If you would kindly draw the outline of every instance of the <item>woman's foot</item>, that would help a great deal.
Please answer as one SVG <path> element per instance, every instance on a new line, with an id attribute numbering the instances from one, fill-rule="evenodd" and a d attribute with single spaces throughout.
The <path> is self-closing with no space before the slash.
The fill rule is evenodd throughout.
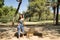
<path id="1" fill-rule="evenodd" d="M 18 40 L 20 40 L 20 36 L 18 36 Z"/>
<path id="2" fill-rule="evenodd" d="M 24 34 L 21 36 L 24 37 Z"/>
<path id="3" fill-rule="evenodd" d="M 20 40 L 20 36 L 18 39 Z"/>
<path id="4" fill-rule="evenodd" d="M 18 40 L 20 37 L 21 36 L 17 36 Z"/>

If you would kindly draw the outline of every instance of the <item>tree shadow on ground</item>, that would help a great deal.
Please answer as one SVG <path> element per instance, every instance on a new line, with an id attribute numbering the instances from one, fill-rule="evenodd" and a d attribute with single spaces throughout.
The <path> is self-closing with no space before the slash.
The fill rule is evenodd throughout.
<path id="1" fill-rule="evenodd" d="M 13 35 L 18 38 L 18 34 L 17 32 Z M 23 35 L 22 33 L 20 33 L 20 37 L 22 37 Z M 25 33 L 24 33 L 24 35 L 24 36 L 28 35 Z"/>
<path id="2" fill-rule="evenodd" d="M 0 29 L 0 32 L 4 32 L 8 30 L 5 29 Z"/>
<path id="3" fill-rule="evenodd" d="M 38 32 L 34 32 L 33 34 L 34 36 L 43 37 L 43 34 Z M 17 32 L 13 35 L 18 38 L 18 34 Z M 25 33 L 24 33 L 24 36 L 27 36 L 27 32 Z M 23 35 L 22 33 L 20 33 L 20 37 L 22 37 Z"/>
<path id="4" fill-rule="evenodd" d="M 59 35 L 60 33 L 60 24 L 57 25 L 53 24 L 46 23 L 45 25 L 39 27 L 43 27 L 43 30 L 47 30 L 48 32 L 48 30 L 53 31 L 54 30 L 58 32 Z"/>
<path id="5" fill-rule="evenodd" d="M 38 32 L 34 32 L 34 36 L 43 37 L 43 34 Z"/>

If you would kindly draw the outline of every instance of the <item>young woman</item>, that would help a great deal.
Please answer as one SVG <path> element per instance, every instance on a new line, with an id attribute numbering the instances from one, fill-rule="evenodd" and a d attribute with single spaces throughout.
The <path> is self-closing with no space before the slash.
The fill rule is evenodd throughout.
<path id="1" fill-rule="evenodd" d="M 18 24 L 17 28 L 18 34 L 18 38 L 20 38 L 20 36 L 21 30 L 24 36 L 24 15 L 22 14 L 19 15 Z"/>

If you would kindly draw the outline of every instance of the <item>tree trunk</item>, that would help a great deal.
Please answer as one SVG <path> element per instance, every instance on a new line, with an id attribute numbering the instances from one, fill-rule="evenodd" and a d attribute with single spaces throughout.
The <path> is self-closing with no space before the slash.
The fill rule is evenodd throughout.
<path id="1" fill-rule="evenodd" d="M 20 1 L 17 8 L 17 9 L 15 13 L 14 18 L 16 16 L 19 10 L 21 3 Z"/>
<path id="2" fill-rule="evenodd" d="M 58 25 L 58 18 L 59 8 L 59 4 L 57 4 L 57 9 L 56 20 L 56 25 Z"/>
<path id="3" fill-rule="evenodd" d="M 29 19 L 29 23 L 31 20 L 31 16 Z"/>
<path id="4" fill-rule="evenodd" d="M 15 17 L 17 14 L 19 10 L 20 6 L 22 2 L 19 2 L 17 9 L 13 18 L 12 26 L 14 26 L 14 23 Z"/>
<path id="5" fill-rule="evenodd" d="M 55 25 L 56 21 L 55 22 L 56 18 L 55 15 L 56 17 L 56 7 L 53 7 L 53 11 L 54 15 L 53 19 L 54 17 L 53 22 Z"/>
<path id="6" fill-rule="evenodd" d="M 42 11 L 41 9 L 38 13 L 39 17 L 38 16 L 38 21 L 42 20 L 41 19 L 41 15 Z"/>
<path id="7" fill-rule="evenodd" d="M 41 19 L 41 13 L 39 13 L 39 17 L 38 21 L 42 20 Z"/>

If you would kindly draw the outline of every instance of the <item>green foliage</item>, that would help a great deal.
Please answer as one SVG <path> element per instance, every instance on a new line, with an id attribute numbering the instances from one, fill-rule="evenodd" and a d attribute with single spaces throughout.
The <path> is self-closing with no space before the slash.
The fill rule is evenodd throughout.
<path id="1" fill-rule="evenodd" d="M 16 8 L 11 7 L 13 6 L 7 7 L 9 6 L 4 6 L 4 0 L 0 0 L 0 22 L 7 23 L 5 22 L 9 22 L 13 20 L 13 16 L 15 15 Z"/>
<path id="2" fill-rule="evenodd" d="M 0 7 L 0 18 L 2 15 L 3 11 Z"/>
<path id="3" fill-rule="evenodd" d="M 10 7 L 6 6 L 5 6 L 1 8 L 0 9 L 0 15 L 1 19 L 0 17 L 0 22 L 8 22 L 12 21 L 13 17 L 15 13 L 16 9 L 11 6 Z"/>
<path id="4" fill-rule="evenodd" d="M 0 9 L 4 4 L 4 0 L 0 0 Z"/>
<path id="5" fill-rule="evenodd" d="M 7 23 L 9 21 L 7 17 L 6 16 L 2 16 L 0 19 L 0 22 L 5 23 Z"/>
<path id="6" fill-rule="evenodd" d="M 47 20 L 52 20 L 53 18 L 53 16 L 51 12 L 50 11 L 50 10 L 46 5 L 47 0 L 30 0 L 29 3 L 30 3 L 27 11 L 25 14 L 26 18 L 28 18 L 32 20 L 30 21 L 34 21 Z"/>

